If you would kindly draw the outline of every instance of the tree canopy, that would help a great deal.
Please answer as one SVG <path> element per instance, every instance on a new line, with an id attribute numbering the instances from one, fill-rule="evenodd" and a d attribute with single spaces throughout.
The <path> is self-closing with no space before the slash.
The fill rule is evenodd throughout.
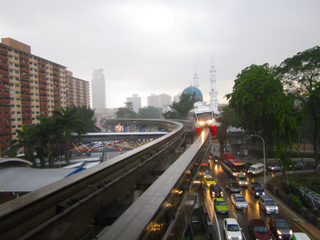
<path id="1" fill-rule="evenodd" d="M 152 106 L 148 106 L 146 107 L 140 108 L 138 114 L 138 118 L 149 119 L 160 119 L 160 113 L 158 109 Z"/>
<path id="2" fill-rule="evenodd" d="M 167 119 L 187 119 L 190 110 L 194 108 L 194 104 L 197 100 L 195 96 L 195 92 L 192 93 L 194 94 L 184 93 L 180 96 L 180 101 L 178 102 L 173 102 L 172 105 L 168 106 L 172 109 L 171 110 L 164 113 L 163 114 L 164 118 Z"/>
<path id="3" fill-rule="evenodd" d="M 118 108 L 118 109 L 116 113 L 116 118 L 137 118 L 137 114 L 133 109 L 133 103 L 131 102 L 126 102 L 125 105 L 125 107 L 122 107 Z"/>

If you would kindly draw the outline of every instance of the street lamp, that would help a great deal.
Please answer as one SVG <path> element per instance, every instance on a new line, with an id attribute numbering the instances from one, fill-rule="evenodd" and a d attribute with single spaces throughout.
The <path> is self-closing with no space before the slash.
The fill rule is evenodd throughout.
<path id="1" fill-rule="evenodd" d="M 251 136 L 255 136 L 260 138 L 262 140 L 263 144 L 263 152 L 264 158 L 263 156 L 264 160 L 264 184 L 266 187 L 266 166 L 265 151 L 265 143 L 264 139 L 260 136 L 259 135 L 255 135 L 251 134 Z"/>

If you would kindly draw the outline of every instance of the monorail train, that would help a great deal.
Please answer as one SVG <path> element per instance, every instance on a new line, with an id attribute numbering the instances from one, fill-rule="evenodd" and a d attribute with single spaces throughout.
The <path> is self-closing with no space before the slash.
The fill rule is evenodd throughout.
<path id="1" fill-rule="evenodd" d="M 210 128 L 210 129 L 212 136 L 216 136 L 216 130 L 217 128 L 213 110 L 209 106 L 205 106 L 205 102 L 197 102 L 194 104 L 194 108 L 190 111 L 190 118 L 192 127 L 197 133 L 200 137 L 201 131 L 202 133 L 203 128 Z"/>

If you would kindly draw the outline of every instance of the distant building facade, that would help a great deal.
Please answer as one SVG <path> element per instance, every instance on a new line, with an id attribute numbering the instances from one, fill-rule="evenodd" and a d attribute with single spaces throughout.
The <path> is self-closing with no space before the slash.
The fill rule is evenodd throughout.
<path id="1" fill-rule="evenodd" d="M 137 114 L 138 112 L 141 107 L 141 97 L 138 96 L 138 94 L 133 94 L 133 96 L 131 97 L 127 97 L 127 102 L 132 102 L 133 106 L 133 109 Z"/>
<path id="2" fill-rule="evenodd" d="M 163 109 L 165 107 L 171 104 L 172 102 L 172 97 L 166 94 L 161 94 L 157 95 L 155 94 L 151 94 L 151 96 L 148 96 L 147 99 L 147 106 L 152 106 L 154 107 Z"/>
<path id="3" fill-rule="evenodd" d="M 10 38 L 2 38 L 0 45 L 0 143 L 1 155 L 5 155 L 5 151 L 9 146 L 9 141 L 16 138 L 16 129 L 21 130 L 23 125 L 28 126 L 40 122 L 35 118 L 40 115 L 45 116 L 50 116 L 52 111 L 61 107 L 72 106 L 73 103 L 78 103 L 78 99 L 81 99 L 80 103 L 86 103 L 89 107 L 89 89 L 87 84 L 80 79 L 67 76 L 67 67 L 38 56 L 31 54 L 31 47 L 25 44 Z M 77 98 L 72 97 L 72 102 L 69 97 L 71 95 L 78 95 Z M 69 89 L 69 86 L 74 86 L 74 89 Z M 83 84 L 85 86 L 77 88 Z"/>
<path id="4" fill-rule="evenodd" d="M 92 103 L 93 109 L 96 109 L 97 113 L 98 113 L 105 110 L 106 108 L 106 87 L 105 80 L 103 72 L 103 69 L 97 69 L 99 70 L 94 70 L 91 86 L 92 86 Z"/>
<path id="5" fill-rule="evenodd" d="M 75 105 L 76 107 L 89 106 L 90 106 L 90 98 L 89 94 L 90 90 L 90 86 L 89 82 L 75 77 L 73 77 L 73 73 L 67 70 L 66 72 L 67 86 L 67 106 L 71 106 Z"/>

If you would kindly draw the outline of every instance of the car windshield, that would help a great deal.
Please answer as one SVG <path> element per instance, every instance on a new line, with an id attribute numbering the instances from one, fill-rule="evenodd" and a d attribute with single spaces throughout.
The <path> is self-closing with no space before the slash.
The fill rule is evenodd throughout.
<path id="1" fill-rule="evenodd" d="M 239 226 L 234 224 L 229 224 L 227 228 L 228 231 L 239 231 Z"/>
<path id="2" fill-rule="evenodd" d="M 222 206 L 226 205 L 226 202 L 224 201 L 217 201 L 216 204 Z"/>
<path id="3" fill-rule="evenodd" d="M 207 120 L 211 120 L 213 118 L 212 113 L 213 112 L 204 112 L 206 113 L 201 113 L 197 114 L 198 120 L 200 121 Z"/>
<path id="4" fill-rule="evenodd" d="M 207 176 L 206 181 L 214 181 L 213 178 L 209 177 L 208 178 Z"/>
<path id="5" fill-rule="evenodd" d="M 280 221 L 276 223 L 277 228 L 289 228 L 289 226 L 287 222 L 283 221 Z"/>
<path id="6" fill-rule="evenodd" d="M 255 187 L 255 191 L 263 191 L 263 187 L 257 186 Z"/>
<path id="7" fill-rule="evenodd" d="M 244 197 L 237 197 L 234 199 L 238 202 L 245 202 L 245 201 Z"/>
<path id="8" fill-rule="evenodd" d="M 258 227 L 254 227 L 254 232 L 268 232 L 268 230 L 266 226 L 256 226 Z"/>
<path id="9" fill-rule="evenodd" d="M 210 188 L 214 191 L 220 191 L 220 187 L 218 185 L 214 185 Z"/>
<path id="10" fill-rule="evenodd" d="M 241 181 L 246 181 L 247 180 L 246 177 L 242 176 L 237 178 Z"/>
<path id="11" fill-rule="evenodd" d="M 267 200 L 266 202 L 265 200 L 265 205 L 269 206 L 276 205 L 274 201 L 272 200 Z"/>
<path id="12" fill-rule="evenodd" d="M 237 189 L 238 185 L 236 182 L 230 182 L 230 186 L 232 187 L 236 187 Z"/>

